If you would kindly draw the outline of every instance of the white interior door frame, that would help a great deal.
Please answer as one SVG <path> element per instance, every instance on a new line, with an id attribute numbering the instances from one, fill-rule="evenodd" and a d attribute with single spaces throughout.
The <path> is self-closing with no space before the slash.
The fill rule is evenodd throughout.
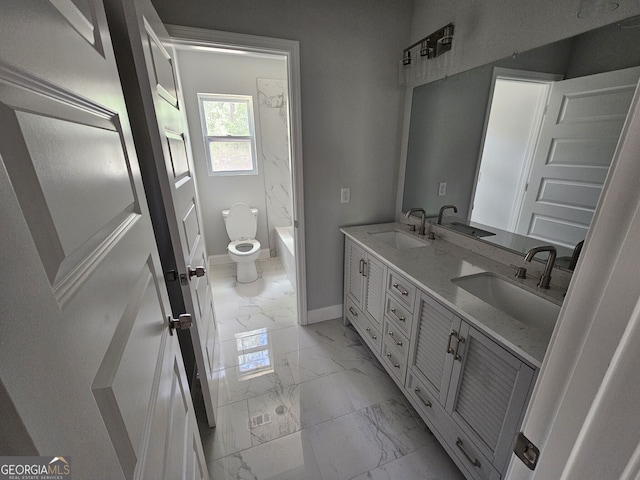
<path id="1" fill-rule="evenodd" d="M 281 39 L 174 25 L 165 25 L 175 46 L 204 47 L 272 54 L 286 57 L 289 104 L 290 131 L 289 131 L 292 172 L 292 182 L 296 278 L 296 287 L 298 318 L 301 325 L 307 325 L 307 304 L 304 219 L 303 188 L 302 126 L 301 111 L 301 91 L 299 42 L 290 40 Z"/>
<path id="2" fill-rule="evenodd" d="M 479 157 L 477 163 L 472 193 L 470 197 L 470 203 L 468 211 L 472 212 L 481 168 L 482 158 L 484 151 L 492 105 L 494 98 L 496 79 L 522 81 L 533 83 L 540 83 L 549 85 L 564 78 L 563 75 L 521 70 L 510 69 L 499 67 L 494 67 L 492 75 L 491 85 L 485 115 L 485 119 L 482 136 L 482 140 L 479 151 Z M 532 158 L 536 147 L 539 128 L 535 131 L 532 131 L 528 150 L 526 163 L 528 168 L 530 167 Z M 520 190 L 524 190 L 528 177 L 529 170 L 525 170 L 518 180 Z M 547 98 L 542 99 L 544 104 L 539 105 L 540 111 L 535 114 L 542 119 L 544 107 L 548 99 L 549 91 L 547 91 Z M 521 199 L 513 209 L 517 217 L 520 210 Z M 511 224 L 515 223 L 512 217 Z"/>

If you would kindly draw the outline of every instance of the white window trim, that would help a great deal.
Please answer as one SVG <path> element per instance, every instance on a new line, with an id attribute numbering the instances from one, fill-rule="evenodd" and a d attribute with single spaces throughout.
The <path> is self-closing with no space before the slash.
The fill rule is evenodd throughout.
<path id="1" fill-rule="evenodd" d="M 207 167 L 209 176 L 225 176 L 254 175 L 258 175 L 258 167 L 255 128 L 255 122 L 252 96 L 248 95 L 215 94 L 207 93 L 199 93 L 197 94 L 205 154 L 207 161 Z M 204 105 L 204 101 L 229 102 L 234 102 L 238 103 L 243 102 L 247 104 L 250 136 L 215 136 L 207 134 L 207 127 L 205 122 Z M 214 171 L 213 164 L 210 153 L 209 145 L 211 141 L 240 142 L 250 142 L 253 170 L 242 170 Z"/>

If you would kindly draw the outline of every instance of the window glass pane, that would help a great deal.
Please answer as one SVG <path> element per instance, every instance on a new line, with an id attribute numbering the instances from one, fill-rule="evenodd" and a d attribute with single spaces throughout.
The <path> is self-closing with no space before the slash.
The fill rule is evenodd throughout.
<path id="1" fill-rule="evenodd" d="M 253 171 L 253 166 L 251 146 L 250 142 L 221 142 L 213 141 L 209 143 L 209 149 L 212 169 L 214 172 L 237 171 Z"/>
<path id="2" fill-rule="evenodd" d="M 222 101 L 204 101 L 203 106 L 207 135 L 214 136 L 250 136 L 248 103 L 244 102 Z"/>

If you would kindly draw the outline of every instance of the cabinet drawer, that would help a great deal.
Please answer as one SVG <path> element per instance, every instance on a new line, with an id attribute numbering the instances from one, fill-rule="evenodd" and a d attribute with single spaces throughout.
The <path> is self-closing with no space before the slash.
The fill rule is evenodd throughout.
<path id="1" fill-rule="evenodd" d="M 432 395 L 417 376 L 413 372 L 409 367 L 406 378 L 405 392 L 413 405 L 427 425 L 433 430 L 436 430 L 439 434 L 443 429 L 443 425 L 452 421 L 444 409 Z"/>
<path id="2" fill-rule="evenodd" d="M 459 461 L 470 474 L 474 478 L 478 480 L 499 480 L 501 476 L 491 463 L 480 451 L 475 445 L 454 422 L 448 422 L 444 435 L 447 443 Z"/>
<path id="3" fill-rule="evenodd" d="M 405 279 L 394 271 L 390 270 L 389 269 L 387 285 L 387 291 L 391 293 L 406 307 L 411 311 L 413 308 L 416 292 L 416 288 L 412 283 Z"/>
<path id="4" fill-rule="evenodd" d="M 380 355 L 381 350 L 382 346 L 382 336 L 372 324 L 365 318 L 365 322 L 361 322 L 364 324 L 366 321 L 366 325 L 363 326 L 363 331 L 361 334 L 365 341 L 374 353 Z"/>
<path id="5" fill-rule="evenodd" d="M 363 320 L 365 320 L 364 315 L 360 309 L 356 305 L 355 301 L 350 296 L 346 296 L 346 304 L 344 313 L 346 318 L 353 324 L 362 324 Z"/>
<path id="6" fill-rule="evenodd" d="M 407 363 L 409 352 L 409 341 L 405 335 L 396 328 L 396 324 L 387 319 L 384 324 L 383 334 L 384 342 L 389 342 L 399 354 L 403 362 Z"/>
<path id="7" fill-rule="evenodd" d="M 364 315 L 361 310 L 356 307 L 351 298 L 347 297 L 346 303 L 345 316 L 351 322 L 365 342 L 377 355 L 380 355 L 382 344 L 382 336 L 379 332 Z"/>
<path id="8" fill-rule="evenodd" d="M 383 342 L 382 349 L 382 361 L 388 372 L 398 380 L 400 385 L 404 385 L 407 366 L 406 356 L 397 350 L 396 343 L 391 337 L 386 337 Z"/>
<path id="9" fill-rule="evenodd" d="M 387 293 L 385 311 L 386 316 L 393 321 L 406 337 L 410 335 L 413 322 L 413 315 L 411 310 L 403 305 L 394 295 Z"/>
<path id="10" fill-rule="evenodd" d="M 487 458 L 481 454 L 475 446 L 455 423 L 450 416 L 432 395 L 410 368 L 407 373 L 407 378 L 405 386 L 405 390 L 410 400 L 427 425 L 439 434 L 439 439 L 444 440 L 449 451 L 463 471 L 468 471 L 470 475 L 465 476 L 479 480 L 500 480 L 500 475 Z"/>

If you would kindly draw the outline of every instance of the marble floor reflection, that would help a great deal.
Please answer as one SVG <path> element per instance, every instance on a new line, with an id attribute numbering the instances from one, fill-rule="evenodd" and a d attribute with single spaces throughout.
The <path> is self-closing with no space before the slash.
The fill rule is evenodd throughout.
<path id="1" fill-rule="evenodd" d="M 211 267 L 214 303 L 218 325 L 217 360 L 219 384 L 217 426 L 213 430 L 200 425 L 209 473 L 214 480 L 241 479 L 269 480 L 396 479 L 463 480 L 461 474 L 385 371 L 351 326 L 345 327 L 340 319 L 300 327 L 297 322 L 295 294 L 277 258 L 257 262 L 261 278 L 252 285 L 235 285 L 234 266 Z"/>

